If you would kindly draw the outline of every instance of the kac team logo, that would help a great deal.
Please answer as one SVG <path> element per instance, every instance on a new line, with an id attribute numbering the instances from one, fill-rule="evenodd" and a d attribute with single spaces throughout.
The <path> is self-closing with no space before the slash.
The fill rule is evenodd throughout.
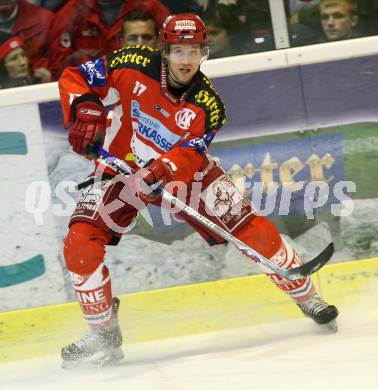
<path id="1" fill-rule="evenodd" d="M 176 113 L 175 117 L 176 123 L 180 128 L 184 130 L 188 130 L 190 126 L 192 121 L 196 116 L 195 112 L 190 109 L 186 108 L 182 108 L 181 110 Z"/>

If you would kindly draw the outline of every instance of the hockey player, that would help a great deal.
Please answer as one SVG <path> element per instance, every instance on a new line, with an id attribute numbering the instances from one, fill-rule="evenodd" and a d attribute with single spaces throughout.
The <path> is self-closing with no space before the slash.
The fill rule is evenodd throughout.
<path id="1" fill-rule="evenodd" d="M 145 46 L 129 46 L 74 68 L 66 68 L 59 81 L 65 125 L 70 125 L 68 139 L 74 151 L 90 159 L 94 157 L 91 146 L 96 143 L 102 145 L 118 158 L 125 160 L 139 172 L 122 181 L 117 179 L 114 172 L 97 162 L 97 172 L 104 170 L 99 181 L 99 175 L 85 188 L 70 221 L 70 226 L 64 247 L 64 256 L 81 308 L 90 328 L 89 333 L 80 340 L 64 347 L 61 352 L 64 362 L 76 363 L 100 352 L 109 360 L 122 358 L 122 337 L 117 318 L 119 300 L 112 297 L 109 269 L 104 265 L 105 245 L 117 245 L 124 230 L 132 228 L 141 202 L 160 205 L 160 197 L 150 189 L 157 182 L 164 183 L 166 190 L 173 181 L 185 184 L 188 189 L 187 202 L 191 195 L 198 200 L 199 212 L 281 267 L 292 268 L 302 263 L 297 253 L 281 237 L 272 223 L 266 218 L 256 215 L 252 205 L 238 190 L 222 169 L 207 153 L 207 147 L 226 119 L 224 106 L 211 83 L 199 70 L 201 64 L 208 56 L 208 33 L 201 19 L 193 14 L 169 15 L 160 30 L 161 47 L 160 52 Z M 294 281 L 286 281 L 270 270 L 263 269 L 274 284 L 293 299 L 305 314 L 321 325 L 334 321 L 338 314 L 336 307 L 329 305 L 317 294 L 309 277 Z M 210 245 L 222 243 L 222 239 L 195 223 L 190 217 L 182 215 Z M 107 130 L 104 105 L 115 104 L 111 125 Z M 121 202 L 125 188 L 138 195 L 132 202 Z M 109 211 L 107 206 L 118 199 L 118 207 Z M 196 185 L 201 180 L 201 191 Z"/>

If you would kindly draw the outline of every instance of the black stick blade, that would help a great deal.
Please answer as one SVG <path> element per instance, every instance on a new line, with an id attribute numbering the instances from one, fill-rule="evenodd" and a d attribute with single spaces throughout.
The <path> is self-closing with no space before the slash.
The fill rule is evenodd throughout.
<path id="1" fill-rule="evenodd" d="M 289 280 L 294 280 L 302 278 L 310 275 L 317 271 L 325 265 L 331 258 L 334 252 L 334 245 L 332 241 L 322 252 L 313 259 L 306 263 L 298 267 L 292 269 L 286 270 L 288 271 L 287 278 Z"/>

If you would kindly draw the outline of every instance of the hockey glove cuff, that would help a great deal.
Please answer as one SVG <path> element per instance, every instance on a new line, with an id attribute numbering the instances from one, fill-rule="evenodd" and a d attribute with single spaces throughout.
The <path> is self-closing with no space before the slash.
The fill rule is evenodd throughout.
<path id="1" fill-rule="evenodd" d="M 71 108 L 72 117 L 74 121 L 69 130 L 68 140 L 75 152 L 86 157 L 86 158 L 91 159 L 97 157 L 91 152 L 91 148 L 96 144 L 102 146 L 104 141 L 106 124 L 106 117 L 105 110 L 100 100 L 94 95 L 83 95 L 75 100 Z M 94 98 L 86 100 L 89 96 Z"/>

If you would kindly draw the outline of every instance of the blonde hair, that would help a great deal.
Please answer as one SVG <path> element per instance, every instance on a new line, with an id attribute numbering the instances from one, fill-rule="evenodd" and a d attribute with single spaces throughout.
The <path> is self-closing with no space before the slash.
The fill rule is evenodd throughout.
<path id="1" fill-rule="evenodd" d="M 319 6 L 334 5 L 334 4 L 343 3 L 347 4 L 349 6 L 349 10 L 351 15 L 356 15 L 358 10 L 358 4 L 357 0 L 320 0 L 320 2 Z"/>

